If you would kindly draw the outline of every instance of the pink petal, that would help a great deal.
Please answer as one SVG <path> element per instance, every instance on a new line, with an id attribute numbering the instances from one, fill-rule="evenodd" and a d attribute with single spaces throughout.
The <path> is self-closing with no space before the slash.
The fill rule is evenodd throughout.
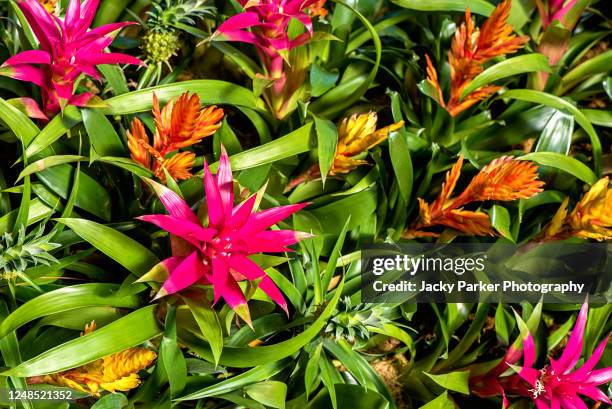
<path id="1" fill-rule="evenodd" d="M 147 215 L 138 217 L 137 219 L 154 224 L 166 231 L 183 239 L 189 242 L 199 249 L 202 241 L 206 242 L 210 242 L 216 233 L 216 230 L 204 228 L 198 224 L 193 223 L 187 220 L 167 215 Z"/>
<path id="2" fill-rule="evenodd" d="M 99 4 L 99 0 L 85 0 L 81 7 L 80 18 L 78 30 L 79 32 L 83 32 L 87 30 L 91 25 L 95 17 Z"/>
<path id="3" fill-rule="evenodd" d="M 204 166 L 205 175 L 204 176 L 204 186 L 206 194 L 207 207 L 208 211 L 209 223 L 210 227 L 221 227 L 224 220 L 224 205 L 215 179 L 210 171 L 208 164 L 205 161 Z"/>
<path id="4" fill-rule="evenodd" d="M 535 382 L 540 379 L 541 373 L 540 371 L 533 368 L 523 367 L 513 367 L 518 373 L 519 376 L 532 386 L 535 385 Z"/>
<path id="5" fill-rule="evenodd" d="M 251 216 L 247 224 L 240 232 L 244 234 L 250 234 L 265 230 L 271 226 L 276 224 L 309 205 L 309 203 L 301 203 L 303 204 L 298 204 L 276 207 L 265 210 L 251 215 Z"/>
<path id="6" fill-rule="evenodd" d="M 255 12 L 244 12 L 239 14 L 238 14 L 231 17 L 226 20 L 217 28 L 217 32 L 222 33 L 244 29 L 249 28 L 260 23 L 260 19 L 259 15 Z"/>
<path id="7" fill-rule="evenodd" d="M 110 64 L 130 64 L 142 66 L 144 62 L 137 58 L 126 54 L 118 53 L 100 53 L 102 54 L 89 55 L 83 56 L 79 55 L 79 60 L 85 60 L 87 64 L 93 65 Z"/>
<path id="8" fill-rule="evenodd" d="M 255 204 L 257 200 L 257 196 L 258 195 L 254 194 L 245 201 L 240 204 L 233 209 L 231 218 L 228 223 L 228 227 L 232 229 L 236 229 L 240 228 L 248 221 L 249 217 L 252 213 Z"/>
<path id="9" fill-rule="evenodd" d="M 536 352 L 535 348 L 534 339 L 529 331 L 526 336 L 523 340 L 524 358 L 524 367 L 532 368 L 535 362 L 536 356 Z"/>
<path id="10" fill-rule="evenodd" d="M 26 97 L 11 99 L 10 103 L 15 106 L 21 111 L 25 113 L 28 117 L 38 119 L 44 120 L 48 120 L 47 116 L 43 113 L 38 104 L 34 99 Z"/>
<path id="11" fill-rule="evenodd" d="M 200 259 L 199 253 L 195 251 L 183 260 L 177 267 L 173 269 L 156 298 L 178 292 L 194 284 L 204 276 L 205 266 Z"/>
<path id="12" fill-rule="evenodd" d="M 608 367 L 603 369 L 592 371 L 589 376 L 586 382 L 592 383 L 598 385 L 606 383 L 612 381 L 612 367 Z"/>
<path id="13" fill-rule="evenodd" d="M 608 335 L 597 347 L 594 351 L 590 358 L 584 363 L 585 364 L 569 376 L 569 380 L 573 382 L 580 382 L 584 380 L 588 375 L 595 367 L 603 355 L 608 343 L 609 337 Z"/>
<path id="14" fill-rule="evenodd" d="M 86 37 L 91 36 L 99 37 L 100 36 L 105 36 L 127 26 L 134 25 L 138 23 L 132 22 L 116 22 L 118 23 L 113 23 L 94 28 L 86 33 Z"/>
<path id="15" fill-rule="evenodd" d="M 162 203 L 170 215 L 180 219 L 184 219 L 196 224 L 201 223 L 189 206 L 182 198 L 169 188 L 154 181 L 149 179 L 145 179 L 148 184 L 152 187 Z"/>
<path id="16" fill-rule="evenodd" d="M 223 208 L 224 218 L 230 219 L 232 213 L 234 197 L 233 192 L 233 179 L 231 167 L 228 155 L 223 145 L 221 147 L 221 155 L 218 170 L 216 177 L 217 184 Z"/>
<path id="17" fill-rule="evenodd" d="M 551 402 L 551 409 L 561 409 L 561 403 L 559 399 L 555 396 L 553 396 Z"/>
<path id="18" fill-rule="evenodd" d="M 45 51 L 37 50 L 29 50 L 21 52 L 10 58 L 3 63 L 3 66 L 7 66 L 23 64 L 51 64 L 51 58 L 50 54 Z"/>
<path id="19" fill-rule="evenodd" d="M 65 14 L 64 23 L 69 32 L 72 34 L 75 27 L 78 23 L 81 15 L 81 4 L 80 0 L 70 0 Z"/>
<path id="20" fill-rule="evenodd" d="M 556 363 L 556 368 L 559 373 L 566 374 L 573 369 L 582 354 L 583 346 L 583 340 L 586 324 L 588 312 L 588 304 L 585 302 L 582 306 L 575 325 L 571 333 L 570 337 L 562 355 Z"/>
<path id="21" fill-rule="evenodd" d="M 288 309 L 287 304 L 282 294 L 273 281 L 268 277 L 263 269 L 251 260 L 244 256 L 240 255 L 232 255 L 230 262 L 230 267 L 238 271 L 250 280 L 255 280 L 262 278 L 259 284 L 259 288 L 266 294 L 288 314 Z"/>
<path id="22" fill-rule="evenodd" d="M 0 69 L 0 74 L 17 80 L 29 82 L 39 86 L 39 87 L 46 88 L 47 84 L 46 78 L 43 72 L 39 69 L 27 64 L 23 64 L 21 65 L 4 67 Z"/>
<path id="23" fill-rule="evenodd" d="M 284 310 L 287 315 L 289 315 L 287 303 L 282 293 L 270 277 L 266 275 L 267 276 L 263 277 L 259 284 L 259 288 L 273 300 L 277 304 Z"/>
<path id="24" fill-rule="evenodd" d="M 536 399 L 535 402 L 537 409 L 549 409 L 548 405 L 543 401 L 540 399 Z"/>
<path id="25" fill-rule="evenodd" d="M 72 105 L 80 107 L 86 106 L 96 97 L 92 94 L 87 92 L 84 92 L 84 93 L 72 96 L 69 99 L 69 105 Z"/>
<path id="26" fill-rule="evenodd" d="M 595 401 L 600 401 L 608 404 L 612 404 L 612 403 L 605 393 L 596 387 L 592 386 L 584 386 L 580 385 L 577 392 Z"/>
<path id="27" fill-rule="evenodd" d="M 247 243 L 250 253 L 269 252 L 282 252 L 286 251 L 286 247 L 296 243 L 302 239 L 310 237 L 310 235 L 290 230 L 270 230 L 258 233 L 248 238 Z"/>
<path id="28" fill-rule="evenodd" d="M 214 303 L 217 303 L 219 299 L 223 296 L 225 299 L 225 293 L 228 291 L 227 288 L 230 284 L 235 282 L 229 271 L 229 265 L 222 257 L 218 256 L 212 258 L 212 280 L 214 296 Z"/>
<path id="29" fill-rule="evenodd" d="M 43 6 L 36 0 L 21 0 L 18 4 L 24 15 L 28 21 L 34 33 L 41 44 L 42 48 L 48 51 L 52 50 L 51 43 L 58 40 L 61 36 L 61 34 L 53 18 Z"/>

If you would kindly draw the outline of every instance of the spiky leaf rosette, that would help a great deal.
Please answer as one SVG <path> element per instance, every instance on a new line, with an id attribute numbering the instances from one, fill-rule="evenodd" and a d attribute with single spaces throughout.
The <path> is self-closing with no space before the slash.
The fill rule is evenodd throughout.
<path id="1" fill-rule="evenodd" d="M 15 278 L 24 272 L 27 268 L 41 264 L 47 265 L 57 262 L 56 258 L 49 253 L 61 246 L 59 244 L 51 242 L 51 235 L 44 235 L 44 225 L 41 226 L 27 235 L 25 228 L 20 229 L 18 233 L 5 233 L 0 239 L 0 271 L 1 277 L 7 280 Z"/>
<path id="2" fill-rule="evenodd" d="M 370 332 L 368 327 L 382 327 L 382 325 L 391 321 L 395 318 L 393 308 L 361 303 L 354 305 L 348 296 L 340 300 L 339 305 L 325 329 L 327 334 L 337 340 L 344 339 L 353 344 L 364 344 L 370 337 Z"/>
<path id="3" fill-rule="evenodd" d="M 156 29 L 161 28 L 165 29 L 172 27 L 182 30 L 182 25 L 195 25 L 197 19 L 207 15 L 213 15 L 214 7 L 205 5 L 205 0 L 158 0 L 153 2 L 152 6 L 152 10 L 148 12 L 148 19 L 147 24 L 150 29 Z"/>

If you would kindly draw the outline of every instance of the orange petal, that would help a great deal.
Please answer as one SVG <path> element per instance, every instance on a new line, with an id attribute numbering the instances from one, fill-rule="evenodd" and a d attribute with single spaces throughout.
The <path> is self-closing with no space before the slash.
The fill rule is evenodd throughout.
<path id="1" fill-rule="evenodd" d="M 165 159 L 161 165 L 156 171 L 156 176 L 161 181 L 165 183 L 166 179 L 164 168 L 165 168 L 173 179 L 178 180 L 185 180 L 192 177 L 191 170 L 194 164 L 196 155 L 191 152 L 181 152 L 168 159 Z"/>
<path id="2" fill-rule="evenodd" d="M 527 199 L 542 191 L 542 187 L 545 183 L 537 179 L 537 175 L 538 167 L 532 163 L 528 161 L 517 160 L 508 156 L 504 156 L 494 160 L 488 165 L 483 168 L 457 200 L 457 205 L 463 205 L 470 202 L 491 200 L 502 201 L 508 201 L 520 199 Z"/>
<path id="3" fill-rule="evenodd" d="M 132 159 L 147 168 L 150 168 L 151 160 L 150 154 L 146 148 L 148 144 L 148 139 L 143 123 L 137 118 L 135 118 L 132 123 L 131 128 L 127 133 L 128 143 L 128 147 L 130 151 Z"/>

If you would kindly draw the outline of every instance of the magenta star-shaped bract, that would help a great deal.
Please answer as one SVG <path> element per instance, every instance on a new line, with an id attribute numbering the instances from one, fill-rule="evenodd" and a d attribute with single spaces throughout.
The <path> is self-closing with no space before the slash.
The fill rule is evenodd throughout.
<path id="1" fill-rule="evenodd" d="M 132 23 L 128 22 L 113 23 L 89 30 L 98 8 L 99 0 L 85 0 L 82 5 L 80 0 L 70 0 L 64 20 L 50 13 L 36 0 L 20 0 L 18 4 L 40 44 L 40 49 L 24 51 L 8 59 L 3 65 L 1 70 L 2 74 L 23 81 L 31 82 L 41 88 L 44 110 L 46 116 L 52 116 L 68 105 L 85 106 L 93 96 L 88 92 L 75 94 L 75 82 L 83 73 L 97 80 L 102 79 L 96 68 L 100 64 L 130 64 L 143 65 L 142 61 L 126 54 L 105 52 L 106 48 L 112 43 L 113 38 L 110 34 Z"/>
<path id="2" fill-rule="evenodd" d="M 140 220 L 152 223 L 165 230 L 181 241 L 173 243 L 173 256 L 163 261 L 161 267 L 170 274 L 155 298 L 177 293 L 195 284 L 212 285 L 215 303 L 221 298 L 246 321 L 250 323 L 247 302 L 238 282 L 245 280 L 259 281 L 259 288 L 284 310 L 288 311 L 287 304 L 281 292 L 264 270 L 248 257 L 260 253 L 273 253 L 291 251 L 288 247 L 311 235 L 291 230 L 269 230 L 269 228 L 305 207 L 307 203 L 275 207 L 257 212 L 254 208 L 258 198 L 256 193 L 234 208 L 233 179 L 229 159 L 223 148 L 217 173 L 214 177 L 206 163 L 204 169 L 204 183 L 208 221 L 205 227 L 186 202 L 170 189 L 151 180 L 147 180 L 156 192 L 169 214 L 140 216 Z"/>
<path id="3" fill-rule="evenodd" d="M 513 367 L 524 380 L 532 387 L 529 391 L 531 397 L 538 409 L 589 409 L 579 396 L 580 395 L 590 398 L 597 402 L 612 403 L 605 393 L 598 388 L 599 385 L 606 384 L 612 380 L 612 367 L 600 369 L 595 369 L 605 350 L 609 337 L 599 344 L 591 356 L 584 363 L 580 368 L 575 368 L 582 355 L 584 343 L 584 335 L 586 327 L 588 312 L 588 304 L 584 302 L 567 344 L 561 356 L 557 360 L 550 358 L 550 364 L 542 369 L 534 368 L 536 353 L 534 341 L 532 336 L 529 332 L 523 341 L 524 357 L 524 367 Z"/>

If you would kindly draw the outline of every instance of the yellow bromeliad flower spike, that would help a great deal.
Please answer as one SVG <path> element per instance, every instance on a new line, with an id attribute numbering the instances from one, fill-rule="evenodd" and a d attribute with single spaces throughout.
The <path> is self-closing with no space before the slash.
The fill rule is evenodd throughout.
<path id="1" fill-rule="evenodd" d="M 596 182 L 576 205 L 570 214 L 568 210 L 569 196 L 565 199 L 555 215 L 544 231 L 542 241 L 553 240 L 560 240 L 572 237 L 602 241 L 612 240 L 612 189 L 610 189 L 609 178 L 605 177 Z"/>
<path id="2" fill-rule="evenodd" d="M 144 348 L 129 348 L 129 349 L 107 356 L 82 366 L 63 372 L 31 378 L 27 382 L 34 384 L 47 384 L 67 387 L 99 397 L 101 391 L 105 390 L 113 393 L 117 391 L 128 391 L 139 386 L 140 382 L 138 372 L 150 366 L 157 356 L 154 351 Z M 96 329 L 95 321 L 85 327 L 84 335 L 92 332 Z"/>
<path id="3" fill-rule="evenodd" d="M 396 131 L 405 125 L 403 121 L 398 122 L 389 126 L 383 128 L 377 129 L 378 118 L 376 112 L 370 112 L 365 114 L 355 114 L 350 117 L 343 120 L 338 128 L 338 142 L 334 159 L 330 172 L 331 175 L 350 172 L 360 166 L 369 163 L 364 160 L 354 159 L 354 157 L 372 148 L 386 140 L 391 132 Z"/>
<path id="4" fill-rule="evenodd" d="M 400 121 L 391 125 L 377 129 L 378 121 L 378 115 L 374 112 L 359 114 L 355 114 L 342 120 L 338 127 L 338 141 L 333 162 L 329 171 L 330 176 L 349 173 L 362 165 L 368 165 L 367 160 L 357 159 L 356 157 L 383 142 L 387 139 L 390 133 L 396 131 L 404 126 L 404 121 Z M 321 177 L 319 163 L 315 164 L 290 182 L 286 189 L 288 191 L 294 188 L 298 185 Z"/>

